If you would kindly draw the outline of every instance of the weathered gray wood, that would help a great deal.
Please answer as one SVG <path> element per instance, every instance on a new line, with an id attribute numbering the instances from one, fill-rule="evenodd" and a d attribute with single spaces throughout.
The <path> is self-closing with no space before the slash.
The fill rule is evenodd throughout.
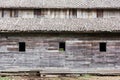
<path id="1" fill-rule="evenodd" d="M 57 73 L 64 73 L 62 72 L 69 73 L 87 73 L 94 72 L 92 73 L 101 72 L 106 72 L 106 70 L 109 71 L 113 72 L 118 70 L 119 72 L 120 68 L 120 46 L 119 35 L 117 39 L 113 37 L 110 39 L 110 37 L 108 41 L 106 37 L 99 37 L 101 38 L 96 37 L 96 39 L 92 40 L 92 36 L 84 37 L 79 36 L 75 37 L 69 36 L 65 37 L 55 36 L 48 36 L 50 37 L 44 36 L 20 36 L 21 35 L 16 36 L 12 35 L 13 36 L 6 36 L 8 37 L 2 36 L 0 38 L 0 71 L 21 71 L 39 70 L 46 73 L 54 72 Z M 107 42 L 107 52 L 100 52 L 99 49 L 99 42 Z M 18 42 L 26 42 L 26 52 L 19 52 L 18 46 Z M 60 41 L 65 41 L 66 43 L 66 51 L 59 51 L 59 42 L 62 42 Z"/>

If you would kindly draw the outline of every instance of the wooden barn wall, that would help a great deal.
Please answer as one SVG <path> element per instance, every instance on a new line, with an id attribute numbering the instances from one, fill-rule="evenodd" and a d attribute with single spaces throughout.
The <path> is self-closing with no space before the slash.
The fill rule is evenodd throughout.
<path id="1" fill-rule="evenodd" d="M 99 70 L 101 71 L 108 70 L 112 71 L 113 70 L 119 70 L 120 68 L 120 40 L 119 36 L 115 37 L 115 36 L 110 37 L 104 36 L 98 37 L 100 36 L 88 36 L 90 35 L 84 36 L 80 36 L 80 34 L 77 36 L 56 36 L 45 35 L 41 36 L 39 34 L 37 35 L 28 35 L 26 36 L 22 35 L 13 36 L 15 35 L 7 36 L 6 35 L 0 36 L 0 71 L 4 71 L 11 70 L 15 71 L 16 70 L 28 70 L 44 68 L 45 69 L 60 69 L 66 69 L 68 73 L 69 71 L 76 72 L 95 71 Z M 105 52 L 100 52 L 99 49 L 99 43 L 101 42 L 106 42 L 107 44 L 107 51 Z M 25 42 L 26 44 L 26 51 L 24 52 L 19 52 L 19 47 L 18 43 L 20 42 Z M 66 43 L 66 51 L 59 51 L 59 42 L 63 42 L 65 41 Z"/>
<path id="2" fill-rule="evenodd" d="M 74 16 L 72 12 L 72 11 L 69 11 L 73 9 L 39 9 L 37 9 L 41 11 L 41 16 L 40 14 L 38 15 L 34 14 L 34 9 L 22 9 L 24 10 L 20 9 L 14 9 L 13 10 L 9 9 L 1 10 L 0 8 L 0 18 L 3 18 L 2 15 L 3 12 L 4 18 L 10 18 L 11 16 L 11 11 L 12 13 L 13 14 L 15 10 L 19 11 L 18 12 L 18 18 L 37 18 L 35 17 L 40 18 L 97 18 L 97 10 L 93 9 L 74 9 L 76 11 L 73 11 L 75 14 Z M 120 17 L 120 10 L 116 10 L 110 9 L 112 10 L 107 9 L 103 9 L 103 18 L 119 17 Z M 76 13 L 77 11 L 77 15 Z"/>

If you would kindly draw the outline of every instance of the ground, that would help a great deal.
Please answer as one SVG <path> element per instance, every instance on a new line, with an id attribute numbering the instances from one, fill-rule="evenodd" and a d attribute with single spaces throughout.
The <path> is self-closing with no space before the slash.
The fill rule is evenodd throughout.
<path id="1" fill-rule="evenodd" d="M 50 78 L 47 77 L 41 78 L 37 76 L 12 76 L 0 77 L 0 80 L 120 80 L 120 76 L 94 76 L 84 75 L 86 76 L 82 76 L 78 77 L 76 76 L 70 77 L 48 77 Z"/>

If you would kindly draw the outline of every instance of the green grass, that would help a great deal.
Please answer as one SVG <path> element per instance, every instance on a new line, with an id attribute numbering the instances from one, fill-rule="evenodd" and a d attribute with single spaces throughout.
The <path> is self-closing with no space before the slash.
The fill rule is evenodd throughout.
<path id="1" fill-rule="evenodd" d="M 12 80 L 10 78 L 6 77 L 0 77 L 0 80 Z"/>
<path id="2" fill-rule="evenodd" d="M 84 79 L 88 79 L 92 77 L 91 75 L 86 74 L 81 77 Z"/>
<path id="3" fill-rule="evenodd" d="M 62 48 L 60 48 L 59 51 L 64 51 L 64 49 Z"/>

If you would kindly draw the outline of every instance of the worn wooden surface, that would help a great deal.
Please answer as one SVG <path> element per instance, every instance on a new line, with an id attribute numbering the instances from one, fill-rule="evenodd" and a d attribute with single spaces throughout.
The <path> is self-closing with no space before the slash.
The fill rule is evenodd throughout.
<path id="1" fill-rule="evenodd" d="M 119 36 L 115 37 L 111 36 L 113 37 L 100 37 L 96 35 L 95 37 L 91 36 L 82 36 L 81 38 L 80 34 L 77 36 L 51 36 L 47 35 L 49 36 L 30 35 L 26 36 L 21 35 L 13 36 L 15 35 L 9 36 L 5 35 L 0 37 L 0 71 L 24 71 L 37 70 L 47 73 L 72 73 L 102 73 L 100 72 L 104 73 L 109 72 L 107 73 L 112 73 L 117 72 L 115 73 L 120 73 L 120 45 Z M 99 42 L 106 42 L 107 44 L 107 52 L 100 52 L 99 49 Z M 26 52 L 19 52 L 18 45 L 19 42 L 26 42 Z M 59 42 L 62 42 L 60 41 L 65 41 L 66 43 L 66 50 L 65 52 L 61 51 L 59 51 Z"/>

